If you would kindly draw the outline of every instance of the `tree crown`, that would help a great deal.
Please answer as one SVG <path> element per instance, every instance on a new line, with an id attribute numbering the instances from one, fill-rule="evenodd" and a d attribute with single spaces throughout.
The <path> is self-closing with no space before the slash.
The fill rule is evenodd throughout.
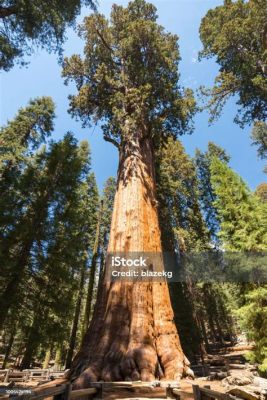
<path id="1" fill-rule="evenodd" d="M 266 80 L 267 68 L 267 27 L 266 22 L 267 8 L 267 4 L 265 0 L 238 0 L 234 2 L 231 0 L 226 0 L 223 5 L 210 10 L 202 20 L 200 28 L 200 35 L 203 45 L 203 49 L 200 54 L 200 58 L 204 57 L 208 58 L 216 56 L 216 60 L 220 67 L 220 71 L 216 78 L 214 87 L 210 90 L 204 92 L 211 96 L 209 104 L 211 115 L 211 121 L 220 115 L 222 108 L 229 97 L 235 95 L 239 96 L 237 103 L 240 107 L 234 121 L 242 126 L 255 120 L 265 120 L 267 116 L 266 112 L 267 92 Z"/>
<path id="2" fill-rule="evenodd" d="M 57 52 L 61 53 L 65 30 L 69 26 L 74 25 L 76 18 L 80 11 L 82 5 L 87 5 L 95 9 L 95 3 L 91 0 L 64 0 L 64 3 L 60 0 L 47 1 L 45 0 L 37 0 L 33 1 L 29 0 L 0 0 L 0 23 L 1 27 L 0 40 L 0 69 L 8 70 L 12 68 L 16 61 L 23 65 L 25 64 L 24 56 L 32 53 L 34 47 L 44 48 L 51 52 Z"/>
<path id="3" fill-rule="evenodd" d="M 109 21 L 103 15 L 95 14 L 85 18 L 84 22 L 79 31 L 80 36 L 85 39 L 84 58 L 77 54 L 65 59 L 63 72 L 66 82 L 74 81 L 78 90 L 78 94 L 70 96 L 70 111 L 73 116 L 80 118 L 85 126 L 95 121 L 101 120 L 105 139 L 118 146 L 133 135 L 146 136 L 153 138 L 165 136 L 171 134 L 175 136 L 191 129 L 190 118 L 194 112 L 195 104 L 191 90 L 185 90 L 179 86 L 178 64 L 180 59 L 177 36 L 166 32 L 163 27 L 157 24 L 156 8 L 143 0 L 134 0 L 125 7 L 113 5 Z"/>

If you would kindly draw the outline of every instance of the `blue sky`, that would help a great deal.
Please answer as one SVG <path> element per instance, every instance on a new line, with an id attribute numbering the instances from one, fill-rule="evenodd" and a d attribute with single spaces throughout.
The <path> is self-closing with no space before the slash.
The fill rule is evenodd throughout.
<path id="1" fill-rule="evenodd" d="M 109 143 L 104 142 L 99 127 L 82 129 L 80 121 L 74 121 L 67 112 L 68 106 L 68 94 L 75 91 L 75 87 L 65 86 L 61 77 L 61 68 L 57 61 L 56 55 L 50 55 L 43 50 L 30 57 L 30 65 L 26 68 L 15 67 L 7 73 L 1 73 L 0 120 L 1 125 L 6 124 L 7 120 L 12 118 L 20 107 L 26 105 L 30 98 L 46 95 L 52 97 L 56 104 L 56 112 L 57 116 L 53 138 L 59 139 L 68 131 L 72 131 L 79 140 L 88 139 L 91 147 L 93 168 L 100 188 L 109 176 L 116 175 L 118 158 L 116 149 Z M 201 19 L 209 9 L 221 4 L 224 0 L 149 0 L 158 8 L 159 21 L 168 31 L 178 34 L 182 60 L 180 64 L 181 84 L 195 90 L 201 85 L 211 85 L 218 70 L 216 63 L 212 60 L 197 62 L 197 55 L 201 45 L 198 34 L 198 30 Z M 213 126 L 208 126 L 208 115 L 204 113 L 195 116 L 195 130 L 192 135 L 182 136 L 181 140 L 189 154 L 193 155 L 197 147 L 205 151 L 208 141 L 213 141 L 226 149 L 231 158 L 231 165 L 235 171 L 239 173 L 253 190 L 258 184 L 266 180 L 266 175 L 262 172 L 264 163 L 257 159 L 256 148 L 252 146 L 249 137 L 251 127 L 242 129 L 232 122 L 237 109 L 235 101 L 231 100 L 224 109 L 222 117 Z M 66 55 L 82 52 L 83 43 L 71 28 L 67 32 L 67 40 L 64 47 Z M 108 16 L 112 5 L 115 1 L 105 0 L 99 0 L 99 11 Z M 91 11 L 83 9 L 79 21 Z M 122 0 L 116 0 L 117 4 L 127 5 L 127 1 Z"/>

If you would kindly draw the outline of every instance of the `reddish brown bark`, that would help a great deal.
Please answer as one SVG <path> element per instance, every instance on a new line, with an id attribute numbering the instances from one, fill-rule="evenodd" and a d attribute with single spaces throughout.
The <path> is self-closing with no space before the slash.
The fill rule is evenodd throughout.
<path id="1" fill-rule="evenodd" d="M 100 285 L 92 322 L 86 335 L 81 349 L 75 358 L 72 368 L 72 377 L 76 379 L 73 386 L 77 388 L 85 387 L 92 381 L 102 380 L 106 381 L 135 380 L 149 381 L 157 379 L 178 380 L 181 376 L 190 373 L 188 362 L 183 353 L 174 321 L 167 282 L 129 282 L 121 281 L 109 282 L 106 274 Z M 152 147 L 148 139 L 144 139 L 124 147 L 120 155 L 117 190 L 115 198 L 108 252 L 112 253 L 143 252 L 162 253 L 161 242 L 155 193 L 154 165 Z"/>

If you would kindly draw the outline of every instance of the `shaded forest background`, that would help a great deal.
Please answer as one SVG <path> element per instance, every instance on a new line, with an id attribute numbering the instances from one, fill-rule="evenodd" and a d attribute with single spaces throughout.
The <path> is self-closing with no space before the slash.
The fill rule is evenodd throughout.
<path id="1" fill-rule="evenodd" d="M 50 97 L 32 99 L 0 132 L 1 149 L 0 156 L 0 252 L 1 278 L 0 317 L 2 368 L 12 365 L 22 369 L 42 365 L 45 369 L 52 360 L 55 368 L 69 368 L 74 354 L 79 348 L 92 316 L 98 283 L 103 270 L 108 241 L 116 182 L 116 177 L 109 177 L 101 194 L 91 167 L 90 148 L 88 141 L 78 142 L 70 131 L 59 141 L 50 140 L 55 120 L 55 105 Z M 156 154 L 156 174 L 158 205 L 164 251 L 182 254 L 224 250 L 233 252 L 266 251 L 267 183 L 261 183 L 254 193 L 229 165 L 230 158 L 223 149 L 211 142 L 205 152 L 198 150 L 193 158 L 188 155 L 179 140 L 171 137 L 158 147 Z M 176 323 L 185 353 L 192 361 L 205 355 L 215 345 L 234 344 L 242 331 L 255 345 L 249 359 L 258 364 L 263 375 L 267 370 L 267 289 L 265 285 L 229 283 L 197 283 L 189 282 L 171 283 L 170 288 Z M 232 53 L 224 29 L 218 37 L 220 12 L 229 23 L 227 30 L 236 38 L 239 32 L 229 30 L 230 25 L 239 26 L 232 16 L 241 13 L 240 18 L 253 18 L 257 27 L 262 27 L 262 5 L 251 0 L 252 17 L 243 2 L 225 1 L 224 6 L 211 10 L 203 20 L 200 31 L 204 48 L 201 57 L 215 56 L 222 69 L 212 90 L 202 88 L 203 96 L 209 96 L 211 119 L 218 118 L 228 94 L 238 94 L 241 111 L 235 121 L 240 124 L 253 123 L 252 140 L 257 145 L 260 158 L 266 157 L 266 29 L 257 29 L 249 23 L 242 28 L 239 51 Z M 4 28 L 14 36 L 1 35 L 1 68 L 8 71 L 17 61 L 23 63 L 23 57 L 36 43 L 60 54 L 66 25 L 73 24 L 81 6 L 80 2 L 70 1 L 63 13 L 59 5 L 55 10 L 48 10 L 31 26 L 33 16 L 37 16 L 34 6 L 25 11 L 23 4 L 14 9 L 11 4 L 7 7 L 0 6 L 0 18 L 7 21 Z M 249 28 L 261 38 L 260 46 L 254 43 L 247 56 L 247 49 L 242 39 L 250 36 Z M 47 30 L 47 20 L 53 22 Z M 254 85 L 244 85 L 248 80 Z M 93 2 L 84 2 L 91 7 Z"/>

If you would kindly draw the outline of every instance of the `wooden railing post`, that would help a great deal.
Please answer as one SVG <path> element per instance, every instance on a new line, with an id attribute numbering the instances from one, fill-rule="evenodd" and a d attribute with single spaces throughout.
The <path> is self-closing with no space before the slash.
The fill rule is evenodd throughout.
<path id="1" fill-rule="evenodd" d="M 176 399 L 176 398 L 173 392 L 171 387 L 167 387 L 166 390 L 166 395 L 167 399 Z"/>
<path id="2" fill-rule="evenodd" d="M 70 400 L 70 396 L 72 388 L 72 387 L 71 383 L 67 383 L 66 388 L 64 394 L 63 392 L 62 400 Z"/>
<path id="3" fill-rule="evenodd" d="M 4 381 L 6 384 L 8 382 L 10 371 L 10 369 L 8 369 L 5 376 Z"/>
<path id="4" fill-rule="evenodd" d="M 178 389 L 170 387 L 167 387 L 166 390 L 166 395 L 167 399 L 171 399 L 180 400 L 180 391 L 178 394 Z"/>
<path id="5" fill-rule="evenodd" d="M 200 389 L 198 385 L 192 385 L 193 390 L 194 400 L 201 400 L 201 393 Z"/>

